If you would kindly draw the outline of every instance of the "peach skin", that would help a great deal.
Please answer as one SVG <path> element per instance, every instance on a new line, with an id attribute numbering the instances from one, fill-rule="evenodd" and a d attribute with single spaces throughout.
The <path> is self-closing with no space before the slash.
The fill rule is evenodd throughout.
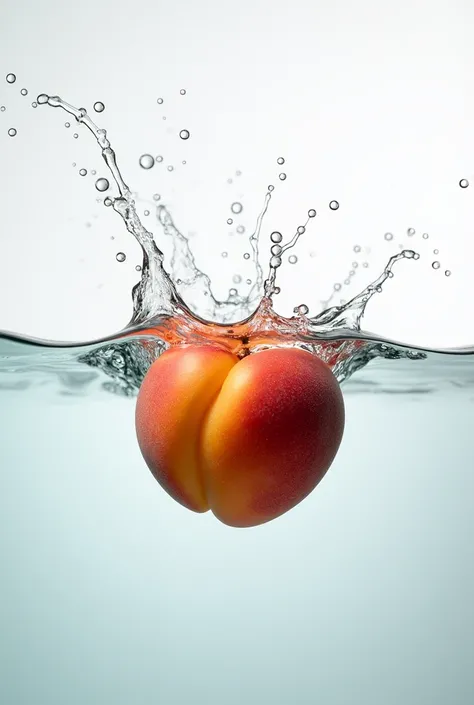
<path id="1" fill-rule="evenodd" d="M 221 522 L 234 527 L 250 527 L 270 521 L 297 505 L 316 487 L 332 463 L 341 442 L 344 426 L 344 403 L 338 382 L 327 365 L 311 353 L 295 348 L 274 348 L 255 353 L 241 359 L 228 351 L 210 346 L 182 346 L 169 348 L 150 368 L 143 382 L 137 399 L 136 424 L 138 442 L 145 461 L 156 479 L 172 497 L 186 507 L 197 512 L 212 511 Z"/>

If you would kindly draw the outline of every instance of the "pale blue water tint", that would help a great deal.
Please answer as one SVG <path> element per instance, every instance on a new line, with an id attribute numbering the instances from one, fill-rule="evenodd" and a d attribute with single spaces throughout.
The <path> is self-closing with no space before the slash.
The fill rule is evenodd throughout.
<path id="1" fill-rule="evenodd" d="M 172 247 L 168 277 L 157 242 L 140 221 L 132 195 L 120 172 L 106 132 L 94 124 L 87 113 L 42 94 L 37 102 L 66 110 L 95 136 L 109 170 L 105 205 L 114 210 L 145 252 L 138 283 L 133 291 L 134 314 L 126 329 L 105 340 L 75 344 L 33 340 L 5 333 L 0 339 L 0 422 L 2 427 L 0 489 L 0 559 L 2 566 L 0 702 L 22 705 L 146 704 L 267 705 L 442 705 L 474 702 L 474 616 L 471 607 L 474 582 L 472 547 L 474 348 L 430 351 L 400 344 L 360 330 L 365 308 L 401 266 L 416 266 L 414 249 L 396 253 L 373 283 L 350 301 L 308 316 L 312 301 L 296 305 L 293 318 L 280 317 L 272 308 L 283 251 L 287 260 L 317 213 L 312 208 L 291 234 L 263 233 L 263 223 L 274 189 L 268 188 L 256 226 L 242 246 L 255 268 L 246 290 L 219 301 L 213 294 L 210 278 L 197 267 L 187 237 L 180 233 L 157 193 L 150 215 Z M 144 465 L 135 440 L 133 399 L 148 368 L 172 340 L 193 341 L 225 340 L 259 349 L 276 337 L 283 344 L 303 346 L 328 360 L 345 391 L 347 423 L 341 450 L 321 485 L 295 509 L 271 523 L 249 530 L 232 530 L 208 516 L 188 512 L 162 492 Z M 106 185 L 91 181 L 92 197 Z M 143 333 L 152 326 L 159 335 Z"/>

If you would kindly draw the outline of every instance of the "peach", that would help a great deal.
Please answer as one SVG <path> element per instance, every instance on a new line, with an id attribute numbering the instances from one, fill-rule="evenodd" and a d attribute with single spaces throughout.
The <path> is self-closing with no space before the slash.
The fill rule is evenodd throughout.
<path id="1" fill-rule="evenodd" d="M 344 425 L 344 404 L 339 385 L 328 366 L 311 353 L 296 348 L 274 348 L 251 354 L 242 359 L 218 347 L 193 345 L 169 348 L 150 368 L 143 382 L 137 399 L 136 424 L 138 442 L 145 461 L 156 479 L 172 497 L 186 507 L 197 512 L 212 511 L 221 522 L 236 527 L 250 527 L 272 520 L 298 504 L 316 487 L 332 463 L 341 442 Z"/>

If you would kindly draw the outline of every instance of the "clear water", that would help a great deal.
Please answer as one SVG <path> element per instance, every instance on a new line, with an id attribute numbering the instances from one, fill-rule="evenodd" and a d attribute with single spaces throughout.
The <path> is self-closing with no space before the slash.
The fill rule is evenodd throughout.
<path id="1" fill-rule="evenodd" d="M 471 663 L 474 617 L 470 606 L 474 583 L 470 544 L 474 457 L 471 440 L 474 393 L 474 349 L 426 350 L 388 340 L 363 331 L 363 314 L 372 297 L 379 295 L 386 280 L 417 256 L 414 249 L 395 254 L 375 282 L 348 303 L 331 306 L 337 290 L 329 294 L 324 311 L 309 319 L 306 303 L 298 306 L 292 319 L 277 315 L 279 253 L 262 253 L 261 232 L 274 189 L 269 188 L 247 250 L 256 270 L 252 286 L 244 296 L 235 288 L 223 302 L 213 297 L 210 279 L 197 268 L 187 240 L 175 227 L 169 210 L 157 203 L 154 214 L 162 237 L 172 239 L 173 253 L 166 273 L 159 244 L 142 224 L 106 133 L 86 113 L 55 98 L 39 96 L 36 103 L 61 108 L 88 127 L 101 148 L 116 195 L 104 183 L 95 186 L 144 250 L 139 282 L 133 292 L 134 314 L 128 325 L 106 340 L 65 343 L 34 340 L 6 332 L 0 337 L 1 519 L 0 557 L 4 568 L 0 606 L 2 673 L 0 692 L 2 702 L 95 703 L 288 703 L 441 704 L 471 702 L 474 692 Z M 318 489 L 298 507 L 277 520 L 250 531 L 234 531 L 205 515 L 194 515 L 168 499 L 145 468 L 135 442 L 133 398 L 148 367 L 168 343 L 182 340 L 227 345 L 240 354 L 270 344 L 301 345 L 326 359 L 341 382 L 346 396 L 347 428 L 338 458 Z M 304 234 L 304 221 L 289 238 L 273 236 L 270 243 L 290 250 Z"/>

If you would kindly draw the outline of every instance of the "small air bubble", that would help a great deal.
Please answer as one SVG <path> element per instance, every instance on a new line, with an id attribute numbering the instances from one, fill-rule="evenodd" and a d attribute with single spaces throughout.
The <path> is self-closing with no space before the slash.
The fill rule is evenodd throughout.
<path id="1" fill-rule="evenodd" d="M 167 119 L 166 115 L 165 117 L 164 115 L 162 118 L 163 121 L 166 121 Z"/>
<path id="2" fill-rule="evenodd" d="M 243 258 L 247 260 L 250 259 L 250 254 L 248 253 L 244 253 Z"/>
<path id="3" fill-rule="evenodd" d="M 113 202 L 111 198 L 107 197 L 104 200 L 104 206 L 108 207 L 112 206 Z"/>
<path id="4" fill-rule="evenodd" d="M 160 194 L 156 193 L 153 196 L 153 200 L 155 201 L 159 201 L 161 197 Z"/>
<path id="5" fill-rule="evenodd" d="M 268 187 L 268 191 L 271 192 L 273 192 L 274 188 L 274 186 L 270 184 Z"/>
<path id="6" fill-rule="evenodd" d="M 438 249 L 434 249 L 433 252 L 433 254 L 437 255 L 439 254 L 439 250 Z"/>
<path id="7" fill-rule="evenodd" d="M 31 107 L 33 108 L 37 108 L 37 103 L 38 102 L 34 101 L 31 103 Z"/>
<path id="8" fill-rule="evenodd" d="M 272 256 L 270 260 L 270 266 L 273 268 L 278 268 L 281 264 L 282 261 L 280 257 L 276 256 Z"/>
<path id="9" fill-rule="evenodd" d="M 10 128 L 8 131 L 8 135 L 11 137 L 13 137 L 17 135 L 17 131 L 16 128 Z"/>
<path id="10" fill-rule="evenodd" d="M 223 258 L 227 258 L 228 257 L 228 253 L 227 251 L 223 251 L 221 254 L 221 255 Z"/>
<path id="11" fill-rule="evenodd" d="M 301 225 L 302 226 L 298 226 L 297 230 L 298 234 L 303 234 L 305 231 L 305 226 Z"/>
<path id="12" fill-rule="evenodd" d="M 237 284 L 241 283 L 242 279 L 243 278 L 239 275 L 237 274 L 233 276 L 233 281 L 236 285 Z"/>
<path id="13" fill-rule="evenodd" d="M 273 231 L 275 232 L 272 232 L 270 237 L 271 241 L 275 243 L 279 243 L 281 242 L 283 238 L 281 233 L 277 231 Z"/>
<path id="14" fill-rule="evenodd" d="M 190 135 L 190 132 L 186 129 L 184 129 L 180 131 L 179 135 L 182 140 L 186 140 L 189 139 Z"/>
<path id="15" fill-rule="evenodd" d="M 423 233 L 422 238 L 426 240 L 427 239 L 429 238 L 429 234 L 427 233 Z"/>
<path id="16" fill-rule="evenodd" d="M 20 90 L 20 92 L 22 96 L 24 96 L 28 95 L 28 90 L 24 88 Z"/>
<path id="17" fill-rule="evenodd" d="M 352 267 L 355 269 L 358 268 L 358 261 L 357 263 L 356 261 L 352 263 Z"/>
<path id="18" fill-rule="evenodd" d="M 250 279 L 246 279 L 246 284 L 248 285 L 252 284 L 252 280 Z"/>
<path id="19" fill-rule="evenodd" d="M 65 122 L 65 125 L 64 123 L 65 128 L 69 128 L 70 126 L 70 122 Z"/>
<path id="20" fill-rule="evenodd" d="M 77 139 L 79 135 L 77 134 L 79 133 L 74 133 L 73 136 L 74 139 Z"/>
<path id="21" fill-rule="evenodd" d="M 145 210 L 144 211 L 144 216 L 148 216 L 150 215 L 150 211 L 147 209 Z"/>
<path id="22" fill-rule="evenodd" d="M 350 283 L 350 279 L 348 278 L 344 280 L 344 284 L 347 285 L 351 284 Z"/>
<path id="23" fill-rule="evenodd" d="M 163 156 L 159 155 L 157 156 L 156 157 L 156 162 L 159 163 L 163 162 Z"/>
<path id="24" fill-rule="evenodd" d="M 353 249 L 354 252 L 359 253 L 361 252 L 361 247 L 359 245 L 355 245 Z"/>
<path id="25" fill-rule="evenodd" d="M 369 266 L 368 262 L 364 262 L 363 265 L 364 268 L 368 268 Z"/>
<path id="26" fill-rule="evenodd" d="M 379 284 L 376 288 L 377 293 L 382 293 L 382 288 Z"/>
<path id="27" fill-rule="evenodd" d="M 242 225 L 240 225 L 236 227 L 237 233 L 242 234 L 245 232 L 245 227 Z"/>
<path id="28" fill-rule="evenodd" d="M 81 168 L 79 171 L 79 175 L 82 176 L 86 176 L 87 174 L 87 170 L 85 168 Z"/>
<path id="29" fill-rule="evenodd" d="M 157 103 L 161 105 L 162 103 L 163 105 L 163 98 L 159 97 L 158 99 L 157 97 Z"/>
<path id="30" fill-rule="evenodd" d="M 232 218 L 228 218 L 227 220 L 227 224 L 230 225 L 234 224 L 233 223 L 233 219 Z"/>
<path id="31" fill-rule="evenodd" d="M 99 101 L 98 101 L 94 103 L 93 108 L 95 112 L 100 113 L 104 111 L 105 109 L 105 105 L 103 102 Z"/>
<path id="32" fill-rule="evenodd" d="M 440 262 L 438 261 L 433 261 L 432 266 L 433 269 L 438 270 L 440 267 Z"/>
<path id="33" fill-rule="evenodd" d="M 242 212 L 243 208 L 242 204 L 239 202 L 235 202 L 231 204 L 231 210 L 234 214 L 238 214 Z"/>
<path id="34" fill-rule="evenodd" d="M 140 265 L 136 265 L 135 268 L 136 271 L 139 272 L 143 269 L 142 268 Z"/>
<path id="35" fill-rule="evenodd" d="M 281 291 L 280 287 L 276 286 L 278 287 L 274 287 L 273 292 L 273 294 L 278 295 Z"/>
<path id="36" fill-rule="evenodd" d="M 16 79 L 16 75 L 12 73 L 8 73 L 6 76 L 6 79 L 7 83 L 11 84 L 15 83 Z"/>
<path id="37" fill-rule="evenodd" d="M 183 160 L 182 163 L 182 165 L 186 165 L 187 161 L 186 163 L 186 160 Z"/>
<path id="38" fill-rule="evenodd" d="M 314 209 L 310 209 L 308 212 L 308 216 L 311 218 L 315 217 L 316 215 L 316 210 Z"/>
<path id="39" fill-rule="evenodd" d="M 95 185 L 96 189 L 100 192 L 104 192 L 108 190 L 109 186 L 110 185 L 108 180 L 107 179 L 102 177 L 96 180 Z"/>
<path id="40" fill-rule="evenodd" d="M 418 253 L 414 253 L 413 255 L 413 259 L 415 260 L 419 260 L 420 259 L 420 255 Z"/>
<path id="41" fill-rule="evenodd" d="M 336 291 L 340 291 L 342 287 L 343 286 L 339 283 L 335 283 L 337 284 L 334 284 L 334 290 Z"/>
<path id="42" fill-rule="evenodd" d="M 72 162 L 72 167 L 75 168 L 76 166 L 76 162 Z"/>
<path id="43" fill-rule="evenodd" d="M 416 231 L 415 230 L 415 229 L 410 227 L 410 228 L 407 229 L 407 235 L 410 236 L 414 236 Z"/>
<path id="44" fill-rule="evenodd" d="M 185 89 L 181 89 L 180 92 L 181 95 L 185 95 L 186 94 L 186 90 Z"/>
<path id="45" fill-rule="evenodd" d="M 142 154 L 139 159 L 139 164 L 142 168 L 147 170 L 151 169 L 154 165 L 155 161 L 151 155 L 149 154 Z"/>
<path id="46" fill-rule="evenodd" d="M 280 245 L 276 244 L 271 247 L 271 254 L 275 256 L 279 256 L 280 255 L 282 251 L 282 247 Z"/>
<path id="47" fill-rule="evenodd" d="M 97 172 L 95 171 L 97 170 L 91 170 L 91 175 L 95 176 Z"/>
<path id="48" fill-rule="evenodd" d="M 298 260 L 298 259 L 296 255 L 290 255 L 288 258 L 288 262 L 291 264 L 296 264 Z"/>
<path id="49" fill-rule="evenodd" d="M 287 176 L 286 173 L 280 173 L 279 175 L 279 179 L 282 181 L 286 180 Z"/>
<path id="50" fill-rule="evenodd" d="M 385 232 L 384 238 L 386 241 L 390 241 L 393 240 L 393 234 L 389 232 L 387 232 L 386 234 Z"/>
<path id="51" fill-rule="evenodd" d="M 168 171 L 171 172 L 174 170 L 174 166 L 172 165 L 168 165 L 167 168 Z"/>
<path id="52" fill-rule="evenodd" d="M 44 94 L 40 94 L 37 98 L 37 103 L 41 105 L 47 103 L 49 99 L 48 95 Z"/>
<path id="53" fill-rule="evenodd" d="M 229 291 L 229 296 L 232 297 L 236 296 L 238 292 L 237 293 L 237 289 L 233 288 L 232 287 Z"/>
<path id="54" fill-rule="evenodd" d="M 279 157 L 277 160 L 277 164 L 282 165 L 285 163 L 285 159 L 283 157 Z"/>
<path id="55" fill-rule="evenodd" d="M 243 173 L 239 170 L 238 169 L 235 173 L 236 176 L 241 176 L 242 174 Z"/>
<path id="56" fill-rule="evenodd" d="M 332 210 L 336 210 L 339 209 L 339 202 L 335 200 L 331 200 L 329 204 L 329 208 Z"/>
<path id="57" fill-rule="evenodd" d="M 125 253 L 121 252 L 118 252 L 116 255 L 116 260 L 119 262 L 123 262 L 126 260 L 126 256 Z"/>
<path id="58" fill-rule="evenodd" d="M 449 270 L 445 270 L 445 276 L 449 277 L 450 275 L 451 277 L 451 271 Z"/>
<path id="59" fill-rule="evenodd" d="M 3 104 L 1 107 L 0 105 L 0 110 L 1 112 L 5 112 L 6 108 Z"/>
<path id="60" fill-rule="evenodd" d="M 464 178 L 459 181 L 459 186 L 464 189 L 468 187 L 469 185 L 469 181 L 466 179 Z"/>

